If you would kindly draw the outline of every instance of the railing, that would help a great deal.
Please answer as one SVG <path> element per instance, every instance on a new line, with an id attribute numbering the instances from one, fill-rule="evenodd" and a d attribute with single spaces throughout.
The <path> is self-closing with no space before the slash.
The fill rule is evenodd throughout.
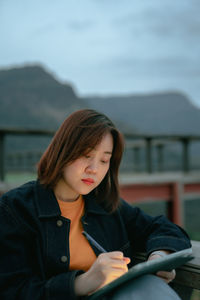
<path id="1" fill-rule="evenodd" d="M 177 142 L 181 145 L 182 149 L 182 172 L 186 172 L 190 171 L 190 156 L 189 149 L 192 142 L 200 141 L 200 136 L 196 135 L 170 135 L 166 134 L 158 135 L 133 134 L 132 134 L 125 134 L 126 144 L 126 148 L 130 148 L 133 149 L 136 164 L 137 164 L 139 153 L 142 148 L 146 148 L 145 156 L 146 164 L 146 170 L 149 174 L 153 172 L 153 166 L 152 151 L 153 145 L 157 150 L 157 154 L 158 170 L 163 171 L 164 155 L 165 146 L 170 143 L 177 143 Z"/>
<path id="2" fill-rule="evenodd" d="M 10 135 L 19 136 L 53 136 L 54 132 L 54 131 L 43 130 L 39 130 L 21 129 L 11 128 L 9 129 L 0 129 L 0 180 L 3 181 L 4 181 L 5 177 L 5 137 Z"/>
<path id="3" fill-rule="evenodd" d="M 36 171 L 36 166 L 41 157 L 43 152 L 41 151 L 18 151 L 14 152 L 10 152 L 5 154 L 4 159 L 4 167 L 5 165 L 4 172 L 7 173 L 15 173 L 19 172 L 23 173 L 24 172 L 35 173 Z"/>
<path id="4" fill-rule="evenodd" d="M 199 199 L 200 195 L 200 172 L 194 172 L 196 173 L 186 174 L 182 173 L 178 174 L 169 173 L 159 174 L 148 174 L 144 175 L 122 174 L 120 176 L 120 193 L 123 198 L 130 203 L 137 203 L 157 201 L 158 202 L 163 201 L 166 203 L 167 213 L 168 218 L 173 222 L 179 225 L 184 227 L 184 201 L 196 198 Z"/>
<path id="5" fill-rule="evenodd" d="M 172 143 L 179 143 L 182 147 L 181 160 L 182 158 L 182 171 L 186 173 L 190 171 L 190 153 L 189 149 L 192 142 L 196 141 L 200 141 L 200 136 L 194 135 L 183 136 L 179 135 L 156 135 L 134 134 L 125 134 L 126 145 L 126 149 L 133 151 L 133 163 L 136 167 L 140 159 L 138 159 L 141 149 L 145 149 L 145 170 L 149 173 L 153 173 L 153 164 L 152 149 L 155 147 L 157 150 L 157 157 L 158 171 L 164 171 L 164 154 L 166 146 Z M 5 137 L 10 135 L 19 136 L 52 136 L 54 133 L 54 131 L 46 130 L 39 130 L 21 129 L 12 128 L 8 129 L 0 129 L 0 180 L 4 181 L 5 177 Z M 200 164 L 199 167 L 200 170 Z"/>

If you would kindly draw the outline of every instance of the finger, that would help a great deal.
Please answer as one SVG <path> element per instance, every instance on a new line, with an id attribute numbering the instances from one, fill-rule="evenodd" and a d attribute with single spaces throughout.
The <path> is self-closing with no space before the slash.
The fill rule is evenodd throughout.
<path id="1" fill-rule="evenodd" d="M 104 253 L 99 255 L 96 262 L 103 267 L 107 269 L 113 268 L 124 269 L 126 272 L 127 270 L 127 262 L 129 262 L 129 260 L 128 259 L 120 258 L 118 258 L 122 256 L 120 255 L 116 255 L 110 252 L 111 253 Z"/>
<path id="2" fill-rule="evenodd" d="M 173 280 L 175 278 L 176 274 L 175 270 L 170 271 L 172 272 L 164 271 L 160 271 L 156 273 L 160 276 L 162 276 Z"/>
<path id="3" fill-rule="evenodd" d="M 101 261 L 106 261 L 110 259 L 119 260 L 123 260 L 123 253 L 121 252 L 114 251 L 112 252 L 102 253 L 98 256 L 98 260 Z"/>
<path id="4" fill-rule="evenodd" d="M 118 259 L 122 260 L 126 262 L 126 264 L 129 264 L 131 261 L 132 260 L 128 257 L 124 257 L 123 252 L 118 251 L 114 251 L 112 252 L 108 252 L 109 256 L 113 259 Z"/>
<path id="5" fill-rule="evenodd" d="M 110 266 L 113 268 L 121 269 L 127 271 L 128 269 L 126 261 L 122 260 L 115 259 L 111 259 L 110 262 Z"/>
<path id="6" fill-rule="evenodd" d="M 125 262 L 127 264 L 128 264 L 132 261 L 131 260 L 129 257 L 125 257 L 123 256 L 123 252 L 117 251 L 112 251 L 114 252 L 103 253 L 98 256 L 101 257 L 105 257 L 105 256 L 111 259 L 118 260 Z"/>
<path id="7" fill-rule="evenodd" d="M 131 261 L 132 260 L 128 257 L 124 257 L 121 259 L 115 259 L 111 258 L 113 262 L 113 264 L 115 264 L 118 268 L 118 266 L 124 268 L 124 266 L 127 270 L 128 267 L 127 266 Z"/>
<path id="8" fill-rule="evenodd" d="M 155 274 L 161 279 L 165 281 L 167 283 L 169 283 L 171 280 L 163 275 L 159 273 Z"/>
<path id="9" fill-rule="evenodd" d="M 160 255 L 155 254 L 151 255 L 148 259 L 149 260 L 160 259 L 162 257 Z"/>
<path id="10" fill-rule="evenodd" d="M 128 257 L 123 257 L 123 260 L 127 263 L 125 264 L 129 264 L 131 261 L 132 260 Z"/>
<path id="11" fill-rule="evenodd" d="M 107 252 L 106 254 L 110 257 L 114 259 L 123 259 L 124 257 L 123 252 L 119 251 L 113 251 L 111 252 Z"/>
<path id="12" fill-rule="evenodd" d="M 160 271 L 156 273 L 156 275 L 163 279 L 168 283 L 170 282 L 175 278 L 176 274 L 175 270 L 170 271 L 172 272 L 162 271 Z"/>

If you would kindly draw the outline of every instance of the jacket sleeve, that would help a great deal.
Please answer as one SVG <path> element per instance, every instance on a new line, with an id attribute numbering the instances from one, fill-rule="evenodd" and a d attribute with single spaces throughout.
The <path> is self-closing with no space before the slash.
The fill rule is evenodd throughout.
<path id="1" fill-rule="evenodd" d="M 27 228 L 15 218 L 15 216 L 9 206 L 5 205 L 0 198 L 0 300 L 7 300 L 21 299 L 26 300 L 42 300 L 46 299 L 53 300 L 60 299 L 58 300 L 67 299 L 72 300 L 77 299 L 74 292 L 74 281 L 75 277 L 79 271 L 72 271 L 60 274 L 57 275 L 47 280 L 45 278 L 40 271 L 39 262 L 35 260 L 34 247 L 33 236 Z"/>
<path id="2" fill-rule="evenodd" d="M 152 252 L 156 250 L 169 250 L 174 252 L 182 250 L 191 247 L 190 239 L 186 232 L 182 228 L 168 220 L 166 217 L 162 216 L 153 217 L 145 213 L 140 209 L 138 207 L 134 207 L 122 200 L 121 212 L 123 217 L 128 235 L 133 248 L 136 251 L 145 251 L 148 255 Z"/>

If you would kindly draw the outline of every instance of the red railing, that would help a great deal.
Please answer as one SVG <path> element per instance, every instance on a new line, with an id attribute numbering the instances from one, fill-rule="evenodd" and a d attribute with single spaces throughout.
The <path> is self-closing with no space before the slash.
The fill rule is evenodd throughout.
<path id="1" fill-rule="evenodd" d="M 140 178 L 133 176 L 121 176 L 120 193 L 125 200 L 130 203 L 140 203 L 156 201 L 162 201 L 166 202 L 167 211 L 167 215 L 170 220 L 178 225 L 183 226 L 184 221 L 183 220 L 184 201 L 183 201 L 195 196 L 200 196 L 200 174 L 196 173 L 195 175 L 187 176 L 184 175 L 178 176 L 173 175 L 163 176 L 161 174 L 157 175 L 152 175 L 140 176 Z M 172 177 L 170 182 L 167 177 Z"/>

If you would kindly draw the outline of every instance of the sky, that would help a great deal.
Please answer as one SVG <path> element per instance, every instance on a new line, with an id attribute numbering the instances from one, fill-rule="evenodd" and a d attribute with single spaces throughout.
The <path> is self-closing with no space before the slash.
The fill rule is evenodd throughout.
<path id="1" fill-rule="evenodd" d="M 72 84 L 78 96 L 99 95 L 144 94 L 165 91 L 178 91 L 184 93 L 196 106 L 200 107 L 200 0 L 194 0 L 63 0 L 16 0 L 0 0 L 0 69 L 38 64 L 44 66 L 46 70 L 54 75 L 59 81 Z"/>

